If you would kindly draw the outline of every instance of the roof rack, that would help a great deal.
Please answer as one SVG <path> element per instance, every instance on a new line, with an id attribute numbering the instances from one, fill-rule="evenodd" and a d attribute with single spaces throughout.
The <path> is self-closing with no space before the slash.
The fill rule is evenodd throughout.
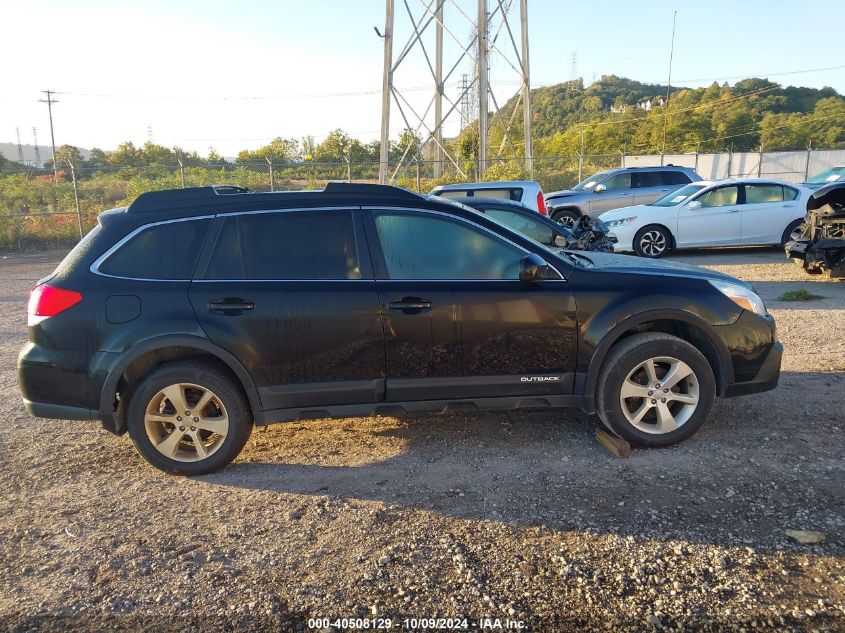
<path id="1" fill-rule="evenodd" d="M 410 200 L 419 201 L 422 195 L 394 186 L 371 184 L 364 184 L 340 182 L 329 182 L 323 191 L 255 193 L 244 187 L 232 185 L 220 185 L 153 191 L 140 194 L 128 207 L 127 213 L 144 213 L 172 209 L 206 208 L 210 205 L 220 206 L 222 202 L 221 197 L 246 195 L 241 201 L 249 199 L 251 204 L 260 200 L 266 202 L 272 199 L 286 199 L 292 196 L 313 195 L 324 195 L 389 199 L 396 200 Z"/>
<path id="2" fill-rule="evenodd" d="M 187 206 L 193 204 L 201 204 L 215 199 L 220 195 L 228 195 L 250 193 L 248 188 L 232 185 L 221 184 L 209 186 L 153 191 L 142 193 L 130 204 L 127 210 L 128 213 L 139 213 L 156 211 L 168 206 Z"/>

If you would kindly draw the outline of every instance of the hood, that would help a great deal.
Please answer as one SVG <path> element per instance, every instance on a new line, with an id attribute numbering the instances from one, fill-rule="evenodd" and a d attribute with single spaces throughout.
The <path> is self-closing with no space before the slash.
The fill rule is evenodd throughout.
<path id="1" fill-rule="evenodd" d="M 626 217 L 636 210 L 641 208 L 647 205 L 633 205 L 606 211 L 599 214 L 598 218 L 605 222 L 609 220 Z"/>
<path id="2" fill-rule="evenodd" d="M 596 264 L 591 270 L 598 270 L 602 272 L 625 274 L 636 274 L 690 277 L 706 280 L 720 280 L 740 285 L 752 289 L 749 284 L 729 275 L 692 265 L 657 259 L 649 259 L 631 255 L 597 252 L 582 253 Z"/>
<path id="3" fill-rule="evenodd" d="M 562 190 L 558 191 L 552 192 L 544 194 L 547 200 L 555 198 L 561 198 L 570 197 L 584 192 L 572 190 Z"/>
<path id="4" fill-rule="evenodd" d="M 845 182 L 834 182 L 820 188 L 813 193 L 810 197 L 807 204 L 807 209 L 812 210 L 817 209 L 828 204 L 836 203 L 840 205 L 845 204 Z"/>

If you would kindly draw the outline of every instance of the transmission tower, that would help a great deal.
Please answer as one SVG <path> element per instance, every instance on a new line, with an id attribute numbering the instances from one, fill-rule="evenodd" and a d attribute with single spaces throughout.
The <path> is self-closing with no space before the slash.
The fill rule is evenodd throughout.
<path id="1" fill-rule="evenodd" d="M 405 42 L 394 62 L 394 10 L 395 0 L 386 0 L 385 32 L 376 31 L 384 40 L 380 170 L 379 177 L 381 183 L 393 182 L 405 162 L 417 157 L 409 156 L 412 146 L 404 148 L 398 165 L 389 165 L 390 127 L 391 108 L 395 106 L 406 128 L 417 134 L 425 132 L 424 144 L 432 142 L 434 146 L 435 177 L 442 175 L 442 165 L 450 165 L 461 175 L 466 175 L 461 164 L 445 147 L 443 141 L 443 126 L 454 112 L 459 116 L 461 130 L 477 117 L 479 129 L 478 172 L 482 176 L 488 165 L 488 138 L 490 113 L 499 122 L 514 159 L 518 154 L 510 133 L 516 118 L 505 122 L 489 82 L 490 57 L 496 56 L 518 74 L 520 86 L 514 112 L 518 110 L 521 100 L 524 135 L 524 158 L 527 171 L 532 172 L 531 120 L 527 0 L 420 0 L 421 12 L 406 1 L 402 2 L 411 26 L 410 32 L 401 39 Z M 414 51 L 421 52 L 433 78 L 433 96 L 424 110 L 413 105 L 397 86 L 395 80 L 400 65 Z M 475 68 L 473 80 L 461 79 L 461 92 L 456 102 L 446 95 L 444 88 L 450 78 L 464 60 L 469 60 Z M 459 21 L 465 20 L 471 28 L 471 39 L 467 44 L 455 35 L 456 30 L 444 10 L 446 5 Z M 457 59 L 445 61 L 443 44 L 444 34 L 460 48 Z M 434 26 L 434 54 L 430 56 L 425 37 L 429 26 Z M 473 108 L 469 98 L 474 90 L 477 94 L 477 107 Z M 519 15 L 519 30 L 511 26 L 511 18 Z M 444 62 L 449 70 L 444 74 Z"/>
<path id="2" fill-rule="evenodd" d="M 573 52 L 571 56 L 571 74 L 570 78 L 573 82 L 578 78 L 577 72 L 577 53 Z"/>
<path id="3" fill-rule="evenodd" d="M 35 157 L 34 165 L 37 169 L 43 167 L 40 155 L 40 151 L 37 138 L 37 128 L 33 126 L 32 131 L 33 135 L 34 153 L 34 159 Z"/>
<path id="4" fill-rule="evenodd" d="M 24 158 L 22 145 L 20 135 L 20 131 L 18 127 L 16 127 L 17 146 L 18 162 L 24 165 Z"/>

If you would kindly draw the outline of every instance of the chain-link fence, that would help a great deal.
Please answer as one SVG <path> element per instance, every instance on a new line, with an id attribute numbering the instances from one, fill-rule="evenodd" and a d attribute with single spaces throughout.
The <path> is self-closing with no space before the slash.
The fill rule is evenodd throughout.
<path id="1" fill-rule="evenodd" d="M 80 167 L 74 170 L 59 170 L 57 175 L 39 170 L 0 177 L 0 251 L 67 250 L 95 225 L 98 213 L 107 209 L 126 205 L 144 191 L 225 183 L 244 186 L 253 191 L 318 190 L 331 180 L 375 184 L 379 179 L 379 163 L 375 161 L 338 160 L 331 162 L 296 161 L 247 164 Z M 693 168 L 705 179 L 733 177 L 767 177 L 799 182 L 833 165 L 845 165 L 845 150 L 814 150 L 795 152 L 652 155 L 626 155 L 622 152 L 594 155 L 538 156 L 533 159 L 533 170 L 528 169 L 523 159 L 495 159 L 488 161 L 484 180 L 513 180 L 534 178 L 547 193 L 571 187 L 597 171 L 623 166 L 683 165 Z M 394 184 L 425 193 L 438 184 L 478 180 L 478 166 L 471 160 L 446 160 L 440 163 L 412 158 L 399 164 L 388 164 L 388 179 Z"/>

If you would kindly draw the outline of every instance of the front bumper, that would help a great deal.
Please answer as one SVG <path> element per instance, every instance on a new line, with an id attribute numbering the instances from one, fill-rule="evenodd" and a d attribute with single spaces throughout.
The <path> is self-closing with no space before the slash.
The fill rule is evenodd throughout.
<path id="1" fill-rule="evenodd" d="M 783 344 L 776 340 L 765 358 L 756 375 L 752 380 L 730 384 L 726 386 L 723 397 L 733 397 L 768 391 L 775 389 L 778 383 L 783 353 Z"/>

